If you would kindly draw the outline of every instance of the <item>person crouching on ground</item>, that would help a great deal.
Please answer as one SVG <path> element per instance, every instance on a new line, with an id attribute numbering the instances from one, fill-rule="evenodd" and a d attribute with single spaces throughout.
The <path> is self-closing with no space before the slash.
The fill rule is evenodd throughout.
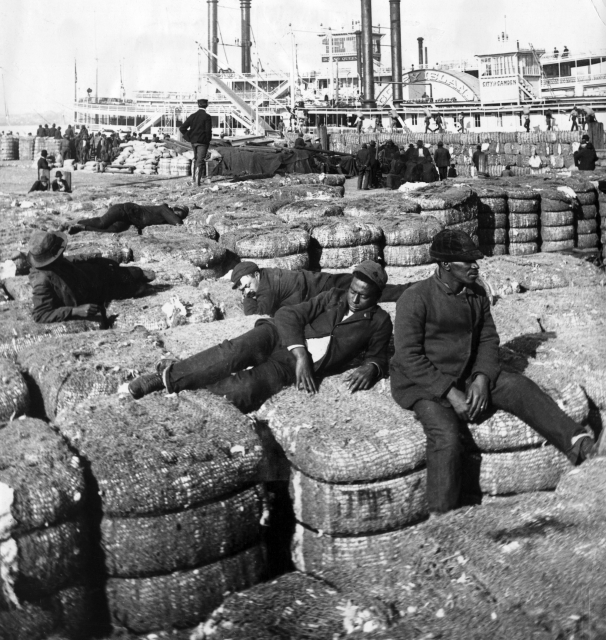
<path id="1" fill-rule="evenodd" d="M 405 291 L 397 303 L 395 326 L 395 353 L 390 366 L 392 396 L 402 408 L 415 411 L 427 437 L 427 498 L 430 513 L 440 514 L 459 506 L 463 468 L 461 436 L 464 424 L 482 417 L 489 408 L 504 410 L 520 418 L 576 464 L 590 457 L 606 454 L 605 429 L 597 443 L 576 423 L 560 409 L 556 402 L 526 376 L 501 370 L 498 351 L 499 339 L 485 291 L 477 283 L 479 268 L 476 261 L 483 257 L 467 233 L 446 229 L 434 236 L 429 255 L 439 264 L 431 278 L 416 283 Z"/>
<path id="2" fill-rule="evenodd" d="M 35 321 L 41 323 L 61 322 L 72 319 L 99 317 L 105 319 L 105 305 L 112 299 L 133 297 L 144 290 L 146 284 L 155 278 L 154 271 L 145 271 L 137 267 L 120 267 L 117 262 L 105 258 L 78 256 L 67 258 L 63 255 L 67 245 L 67 236 L 60 232 L 47 232 L 35 230 L 28 243 L 28 261 L 32 268 L 29 275 L 29 280 L 32 287 L 33 309 L 32 314 Z"/>
<path id="3" fill-rule="evenodd" d="M 386 373 L 392 325 L 389 315 L 377 305 L 388 276 L 381 266 L 371 261 L 366 261 L 354 268 L 354 277 L 348 289 L 331 289 L 301 304 L 282 308 L 276 313 L 275 320 L 261 319 L 251 331 L 178 362 L 163 360 L 158 364 L 156 373 L 146 374 L 132 381 L 129 386 L 130 394 L 137 399 L 154 391 L 164 390 L 173 393 L 188 389 L 206 388 L 214 394 L 224 396 L 243 412 L 250 412 L 285 387 L 294 384 L 299 389 L 312 393 L 317 391 L 316 377 L 339 371 L 364 352 L 364 363 L 348 375 L 350 392 L 369 389 Z"/>
<path id="4" fill-rule="evenodd" d="M 79 220 L 68 228 L 68 234 L 73 235 L 83 231 L 90 231 L 110 233 L 121 233 L 134 226 L 137 230 L 140 236 L 143 229 L 149 226 L 158 225 L 166 225 L 181 226 L 190 211 L 187 206 L 178 205 L 171 208 L 166 203 L 158 206 L 143 206 L 132 203 L 113 204 L 104 215 L 100 217 L 86 218 Z"/>
<path id="5" fill-rule="evenodd" d="M 46 175 L 42 175 L 39 180 L 36 180 L 28 192 L 29 193 L 37 191 L 48 191 L 50 185 L 48 177 Z"/>

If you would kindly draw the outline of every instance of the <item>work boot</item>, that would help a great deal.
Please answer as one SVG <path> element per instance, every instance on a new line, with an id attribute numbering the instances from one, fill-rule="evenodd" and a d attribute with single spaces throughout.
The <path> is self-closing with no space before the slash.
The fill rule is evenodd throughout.
<path id="1" fill-rule="evenodd" d="M 603 428 L 597 441 L 590 437 L 584 437 L 580 443 L 580 458 L 583 460 L 587 460 L 592 458 L 606 456 L 606 428 Z"/>
<path id="2" fill-rule="evenodd" d="M 157 373 L 150 374 L 144 374 L 129 383 L 128 390 L 134 399 L 139 399 L 153 392 L 163 390 L 164 388 L 164 384 L 161 376 Z"/>
<path id="3" fill-rule="evenodd" d="M 174 393 L 170 386 L 170 382 L 168 376 L 171 366 L 180 360 L 170 357 L 159 359 L 156 365 L 156 373 L 161 377 L 164 387 L 168 393 Z"/>

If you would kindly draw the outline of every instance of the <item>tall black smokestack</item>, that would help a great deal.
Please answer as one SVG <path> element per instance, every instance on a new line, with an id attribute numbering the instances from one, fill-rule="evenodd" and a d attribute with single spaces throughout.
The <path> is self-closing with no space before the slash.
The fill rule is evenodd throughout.
<path id="1" fill-rule="evenodd" d="M 218 69 L 217 55 L 218 51 L 217 22 L 217 8 L 218 0 L 208 0 L 208 49 L 214 56 L 209 56 L 208 65 L 208 73 L 217 73 Z"/>
<path id="2" fill-rule="evenodd" d="M 426 46 L 425 48 L 425 64 L 427 67 L 428 63 L 428 50 Z"/>
<path id="3" fill-rule="evenodd" d="M 372 17 L 371 0 L 361 0 L 362 43 L 363 55 L 363 92 L 364 98 L 363 102 L 364 106 L 371 108 L 376 107 L 374 92 L 373 44 L 372 33 Z"/>
<path id="4" fill-rule="evenodd" d="M 357 72 L 360 79 L 360 93 L 362 89 L 361 85 L 363 76 L 362 61 L 363 57 L 362 44 L 362 33 L 360 30 L 356 30 L 355 34 L 356 40 L 356 46 L 357 68 Z"/>
<path id="5" fill-rule="evenodd" d="M 423 59 L 423 45 L 424 39 L 423 37 L 419 37 L 417 38 L 418 42 L 419 63 L 420 67 L 424 64 Z"/>
<path id="6" fill-rule="evenodd" d="M 241 61 L 242 73 L 251 73 L 251 57 L 250 16 L 251 0 L 240 0 L 241 8 Z"/>
<path id="7" fill-rule="evenodd" d="M 402 79 L 402 57 L 401 34 L 400 0 L 390 0 L 391 55 L 392 81 L 394 82 L 392 92 L 394 104 L 401 103 L 403 98 Z"/>

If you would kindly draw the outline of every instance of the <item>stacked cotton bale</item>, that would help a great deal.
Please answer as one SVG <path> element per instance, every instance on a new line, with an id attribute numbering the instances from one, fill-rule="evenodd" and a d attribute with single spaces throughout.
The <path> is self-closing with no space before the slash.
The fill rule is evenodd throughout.
<path id="1" fill-rule="evenodd" d="M 283 225 L 273 228 L 263 228 L 259 229 L 241 228 L 221 235 L 220 240 L 221 244 L 242 260 L 251 260 L 255 262 L 261 267 L 268 267 L 290 269 L 306 269 L 309 265 L 308 249 L 310 242 L 310 235 L 305 229 L 297 228 L 291 228 Z"/>
<path id="2" fill-rule="evenodd" d="M 573 209 L 574 199 L 562 189 L 541 190 L 541 211 L 540 215 L 541 229 L 541 252 L 549 252 L 565 250 L 571 250 L 574 246 L 574 216 Z"/>
<path id="3" fill-rule="evenodd" d="M 22 375 L 13 362 L 4 358 L 0 358 L 0 379 L 2 382 L 0 389 L 0 423 L 4 423 L 16 417 L 23 415 L 28 411 L 30 403 L 30 398 L 27 385 Z"/>
<path id="4" fill-rule="evenodd" d="M 599 240 L 598 229 L 598 208 L 597 210 L 598 200 L 596 189 L 591 182 L 574 182 L 573 188 L 580 205 L 574 209 L 575 216 L 576 230 L 575 247 L 581 249 L 592 249 L 597 248 Z"/>
<path id="5" fill-rule="evenodd" d="M 531 189 L 517 188 L 507 188 L 509 233 L 509 255 L 525 255 L 537 253 L 539 249 L 539 224 L 540 198 L 539 194 Z"/>
<path id="6" fill-rule="evenodd" d="M 396 194 L 388 194 L 378 193 L 368 197 L 355 198 L 344 200 L 345 216 L 371 220 L 381 217 L 390 217 L 410 213 L 419 213 L 420 209 L 419 205 L 398 193 Z"/>
<path id="7" fill-rule="evenodd" d="M 373 389 L 350 394 L 344 374 L 323 379 L 317 394 L 309 396 L 291 388 L 284 390 L 261 408 L 259 417 L 265 420 L 291 465 L 290 490 L 297 523 L 292 545 L 292 557 L 296 569 L 323 579 L 341 589 L 354 589 L 362 584 L 367 594 L 379 587 L 394 582 L 398 565 L 406 564 L 407 527 L 427 515 L 425 495 L 425 436 L 413 413 L 401 409 L 392 398 L 387 380 L 380 381 Z"/>
<path id="8" fill-rule="evenodd" d="M 431 216 L 421 216 L 417 214 L 411 213 L 397 216 L 379 218 L 377 222 L 383 230 L 385 241 L 385 245 L 383 249 L 384 261 L 387 266 L 410 266 L 431 263 L 432 259 L 429 254 L 429 250 L 433 237 L 443 229 L 443 225 Z"/>
<path id="9" fill-rule="evenodd" d="M 41 640 L 54 634 L 75 640 L 87 637 L 88 626 L 94 617 L 90 601 L 90 589 L 86 586 L 91 554 L 89 533 L 85 521 L 85 484 L 80 461 L 57 434 L 45 422 L 29 418 L 0 423 L 1 444 L 0 451 L 0 600 L 0 637 L 4 640 Z"/>
<path id="10" fill-rule="evenodd" d="M 546 444 L 545 440 L 540 435 L 518 418 L 506 412 L 498 410 L 491 416 L 479 423 L 470 423 L 469 427 L 474 443 L 474 450 L 471 456 L 472 473 L 479 475 L 479 486 L 482 492 L 492 495 L 520 493 L 552 489 L 556 486 L 560 478 L 571 467 L 568 459 L 554 447 Z M 577 384 L 569 384 L 560 389 L 547 389 L 549 394 L 566 414 L 581 425 L 589 415 L 589 404 L 583 389 Z"/>
<path id="11" fill-rule="evenodd" d="M 606 181 L 601 180 L 599 184 L 600 188 L 598 195 L 598 221 L 600 226 L 601 234 L 601 238 L 600 238 L 603 248 L 603 254 L 604 252 L 604 248 L 606 245 Z"/>
<path id="12" fill-rule="evenodd" d="M 383 231 L 378 224 L 350 219 L 344 217 L 331 222 L 316 226 L 312 229 L 309 250 L 310 263 L 313 268 L 331 268 L 335 269 L 348 268 L 366 260 L 378 260 L 382 255 Z"/>
<path id="13" fill-rule="evenodd" d="M 249 419 L 223 399 L 203 391 L 168 397 L 156 394 L 137 401 L 121 396 L 86 402 L 59 415 L 55 423 L 60 432 L 85 460 L 98 497 L 98 518 L 105 573 L 96 574 L 104 591 L 112 622 L 136 634 L 196 624 L 220 604 L 226 592 L 245 589 L 262 580 L 265 573 L 265 555 L 260 533 L 260 520 L 263 508 L 261 487 L 257 484 L 262 451 Z"/>
<path id="14" fill-rule="evenodd" d="M 312 199 L 310 200 L 301 200 L 286 204 L 276 211 L 276 216 L 285 223 L 293 224 L 302 223 L 316 223 L 321 222 L 323 218 L 342 217 L 344 214 L 344 207 L 339 204 Z"/>
<path id="15" fill-rule="evenodd" d="M 0 358 L 6 358 L 13 361 L 22 350 L 34 344 L 51 341 L 58 335 L 94 331 L 100 330 L 102 323 L 98 320 L 70 320 L 56 323 L 42 324 L 34 322 L 31 315 L 31 303 L 10 302 L 0 306 Z"/>
<path id="16" fill-rule="evenodd" d="M 487 256 L 505 255 L 508 251 L 507 247 L 509 238 L 508 234 L 507 195 L 505 191 L 497 188 L 490 187 L 486 188 L 480 188 L 476 190 L 478 197 L 478 233 L 479 247 L 483 254 Z"/>
<path id="17" fill-rule="evenodd" d="M 35 138 L 31 136 L 19 136 L 19 159 L 24 160 L 34 160 L 34 144 Z"/>
<path id="18" fill-rule="evenodd" d="M 431 185 L 414 190 L 408 197 L 421 208 L 421 216 L 431 216 L 436 219 L 446 228 L 462 230 L 471 236 L 474 242 L 478 245 L 478 218 L 478 200 L 475 192 L 470 188 L 466 186 L 455 188 L 439 185 Z"/>
<path id="19" fill-rule="evenodd" d="M 59 412 L 93 396 L 104 396 L 116 394 L 120 386 L 140 373 L 151 370 L 164 353 L 148 330 L 140 326 L 136 330 L 128 332 L 106 331 L 89 336 L 76 335 L 62 336 L 25 349 L 18 355 L 18 363 L 36 386 L 38 396 L 43 405 L 37 409 L 52 420 Z M 145 322 L 143 313 L 140 322 Z M 154 328 L 162 329 L 165 325 Z"/>

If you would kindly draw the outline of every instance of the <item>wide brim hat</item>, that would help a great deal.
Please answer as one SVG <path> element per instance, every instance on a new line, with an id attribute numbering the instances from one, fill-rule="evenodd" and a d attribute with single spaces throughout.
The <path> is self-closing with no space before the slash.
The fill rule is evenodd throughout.
<path id="1" fill-rule="evenodd" d="M 32 235 L 28 243 L 28 252 L 27 257 L 30 264 L 34 267 L 38 268 L 47 266 L 53 262 L 62 255 L 67 246 L 67 235 L 59 231 L 51 232 L 45 232 L 37 229 Z"/>

